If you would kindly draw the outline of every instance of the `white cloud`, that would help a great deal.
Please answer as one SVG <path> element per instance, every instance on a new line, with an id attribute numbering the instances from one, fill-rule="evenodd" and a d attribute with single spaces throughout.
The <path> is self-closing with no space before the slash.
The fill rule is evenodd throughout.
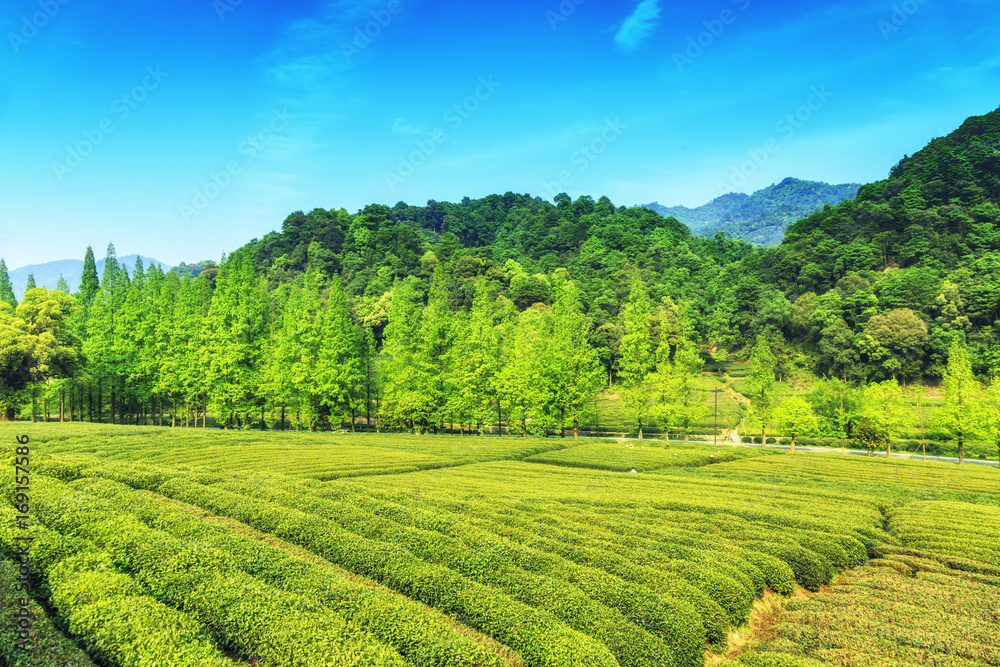
<path id="1" fill-rule="evenodd" d="M 660 9 L 658 0 L 642 0 L 631 15 L 625 19 L 615 36 L 614 40 L 618 47 L 624 51 L 629 52 L 636 51 L 652 33 L 659 21 Z"/>
<path id="2" fill-rule="evenodd" d="M 401 117 L 399 117 L 394 120 L 391 133 L 399 135 L 417 135 L 421 134 L 425 131 L 423 126 L 415 125 L 407 123 L 405 119 Z"/>

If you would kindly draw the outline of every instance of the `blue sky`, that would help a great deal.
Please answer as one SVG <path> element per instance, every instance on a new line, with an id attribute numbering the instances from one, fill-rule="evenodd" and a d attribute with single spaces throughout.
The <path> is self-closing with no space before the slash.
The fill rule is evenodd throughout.
<path id="1" fill-rule="evenodd" d="M 11 267 L 82 256 L 88 244 L 101 256 L 110 240 L 121 254 L 141 253 L 171 264 L 214 258 L 276 228 L 291 211 L 318 207 L 357 210 L 370 203 L 449 201 L 511 191 L 550 198 L 557 193 L 607 195 L 619 206 L 649 203 L 700 205 L 727 191 L 752 192 L 788 176 L 832 182 L 869 182 L 883 177 L 898 159 L 957 127 L 966 117 L 990 112 L 1000 104 L 1000 57 L 995 38 L 1000 8 L 993 0 L 848 0 L 822 4 L 736 0 L 690 3 L 655 0 L 512 0 L 501 4 L 440 1 L 219 0 L 7 0 L 0 11 L 0 143 L 0 254 Z"/>

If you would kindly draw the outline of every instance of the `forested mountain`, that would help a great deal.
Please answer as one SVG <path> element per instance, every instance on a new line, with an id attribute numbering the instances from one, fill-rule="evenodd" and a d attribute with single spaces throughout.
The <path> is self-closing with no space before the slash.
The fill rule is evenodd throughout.
<path id="1" fill-rule="evenodd" d="M 18 296 L 23 295 L 27 284 L 29 275 L 33 276 L 37 287 L 44 287 L 48 289 L 56 289 L 60 276 L 65 280 L 71 293 L 79 289 L 80 278 L 84 267 L 84 261 L 69 259 L 49 262 L 41 264 L 25 266 L 9 271 L 9 276 L 14 294 Z M 128 266 L 132 266 L 140 255 L 133 255 L 122 256 L 119 261 Z M 168 269 L 167 265 L 145 256 L 141 256 L 143 263 L 147 266 L 154 262 L 164 269 Z M 98 272 L 103 270 L 104 259 L 99 259 L 96 264 Z"/>
<path id="2" fill-rule="evenodd" d="M 780 243 L 788 226 L 828 205 L 834 205 L 856 197 L 860 184 L 831 185 L 826 183 L 787 178 L 750 195 L 739 193 L 726 194 L 701 207 L 692 209 L 681 206 L 665 207 L 655 202 L 646 206 L 666 217 L 672 216 L 690 227 L 693 234 L 709 238 L 721 230 L 730 237 L 744 240 L 760 246 L 774 246 Z"/>
<path id="3" fill-rule="evenodd" d="M 74 298 L 42 289 L 30 290 L 19 304 L 0 264 L 0 401 L 8 418 L 29 405 L 32 396 L 58 397 L 80 412 L 101 416 L 185 411 L 234 425 L 292 420 L 310 426 L 374 418 L 380 425 L 436 428 L 447 420 L 473 428 L 501 419 L 522 432 L 577 426 L 590 413 L 597 390 L 614 381 L 636 423 L 682 423 L 691 417 L 691 378 L 711 356 L 750 358 L 759 378 L 827 376 L 849 382 L 940 380 L 953 346 L 968 347 L 972 369 L 982 377 L 1000 375 L 1000 110 L 966 122 L 961 129 L 900 162 L 886 180 L 862 187 L 857 199 L 826 208 L 791 226 L 781 246 L 761 249 L 718 233 L 710 239 L 695 237 L 683 223 L 643 207 L 617 207 L 607 198 L 557 196 L 553 202 L 511 193 L 452 203 L 371 205 L 357 213 L 320 209 L 290 214 L 278 230 L 221 258 L 165 272 L 139 261 L 126 272 L 110 247 L 101 273 L 89 254 Z"/>

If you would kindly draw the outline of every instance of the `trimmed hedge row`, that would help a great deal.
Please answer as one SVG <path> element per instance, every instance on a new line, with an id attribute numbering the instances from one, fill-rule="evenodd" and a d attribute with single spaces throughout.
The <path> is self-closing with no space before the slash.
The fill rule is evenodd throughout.
<path id="1" fill-rule="evenodd" d="M 613 667 L 617 662 L 607 648 L 585 635 L 571 629 L 547 613 L 525 605 L 496 590 L 471 581 L 446 568 L 425 563 L 400 547 L 359 537 L 320 517 L 290 509 L 278 510 L 269 504 L 222 490 L 203 486 L 183 479 L 172 479 L 159 488 L 160 493 L 245 523 L 307 549 L 349 570 L 374 579 L 402 593 L 446 612 L 517 651 L 529 665 L 562 666 Z"/>
<path id="2" fill-rule="evenodd" d="M 415 508 L 379 499 L 371 495 L 345 494 L 342 498 L 354 505 L 404 526 L 413 526 L 457 539 L 458 548 L 473 552 L 478 551 L 490 553 L 506 566 L 515 566 L 523 570 L 568 582 L 599 602 L 622 612 L 628 619 L 668 642 L 674 649 L 677 664 L 702 665 L 705 636 L 698 613 L 689 602 L 661 593 L 657 593 L 644 586 L 632 584 L 604 570 L 582 566 L 559 555 L 530 547 L 499 535 L 495 526 L 484 524 L 478 525 L 456 516 L 422 508 Z"/>
<path id="3" fill-rule="evenodd" d="M 0 561 L 0 606 L 4 611 L 4 621 L 0 626 L 0 663 L 10 667 L 49 667 L 55 664 L 65 667 L 95 667 L 90 657 L 76 646 L 73 641 L 62 634 L 38 603 L 24 592 L 16 590 L 19 565 L 5 559 Z M 27 607 L 29 615 L 26 619 L 32 625 L 26 636 L 21 635 L 11 616 L 20 608 L 20 600 L 25 598 L 29 601 Z M 27 642 L 25 651 L 15 646 L 19 642 Z"/>
<path id="4" fill-rule="evenodd" d="M 802 546 L 786 543 L 760 541 L 745 543 L 746 548 L 758 551 L 775 557 L 785 562 L 794 572 L 796 580 L 805 588 L 812 591 L 818 591 L 821 586 L 831 581 L 835 571 L 829 560 L 817 554 Z"/>
<path id="5" fill-rule="evenodd" d="M 212 486 L 256 497 L 268 502 L 327 517 L 345 529 L 367 538 L 397 544 L 427 562 L 445 566 L 478 582 L 499 589 L 530 606 L 550 612 L 570 626 L 604 643 L 623 667 L 646 665 L 700 665 L 703 661 L 702 651 L 692 650 L 705 639 L 682 629 L 683 623 L 698 622 L 692 611 L 686 618 L 671 617 L 656 619 L 657 625 L 671 627 L 671 635 L 680 637 L 687 655 L 681 660 L 670 646 L 631 622 L 619 611 L 594 600 L 564 580 L 536 574 L 521 568 L 516 564 L 516 546 L 484 531 L 453 538 L 443 533 L 425 530 L 385 518 L 356 504 L 325 499 L 248 482 L 229 481 Z M 522 553 L 521 557 L 540 558 L 539 553 Z M 382 508 L 395 510 L 398 516 L 403 508 Z M 615 586 L 625 590 L 621 582 L 613 582 Z"/>
<path id="6" fill-rule="evenodd" d="M 132 579 L 116 570 L 110 557 L 85 540 L 65 537 L 43 525 L 32 526 L 33 537 L 29 559 L 34 575 L 45 582 L 38 592 L 46 595 L 61 618 L 65 620 L 71 634 L 79 638 L 90 653 L 111 665 L 126 667 L 157 667 L 164 664 L 164 656 L 171 656 L 171 667 L 226 667 L 234 664 L 222 655 L 201 626 L 190 617 L 143 594 Z M 13 521 L 0 523 L 0 543 L 8 554 L 16 548 Z M 32 490 L 34 499 L 43 485 L 39 476 L 34 476 Z M 42 664 L 53 665 L 52 656 L 48 655 Z"/>
<path id="7" fill-rule="evenodd" d="M 176 606 L 198 621 L 224 636 L 229 643 L 245 655 L 257 656 L 274 665 L 292 665 L 296 660 L 311 665 L 365 665 L 384 667 L 406 665 L 401 656 L 334 612 L 299 596 L 268 586 L 233 567 L 231 557 L 224 552 L 190 541 L 182 541 L 147 526 L 111 503 L 70 489 L 53 480 L 48 485 L 36 474 L 33 490 L 35 511 L 40 520 L 63 532 L 72 532 L 91 540 L 107 551 L 114 563 L 137 574 L 135 582 L 160 600 Z"/>
<path id="8" fill-rule="evenodd" d="M 526 527 L 529 531 L 571 544 L 585 545 L 599 551 L 611 552 L 659 571 L 675 573 L 705 592 L 726 611 L 730 625 L 738 625 L 746 620 L 752 607 L 755 592 L 762 591 L 767 582 L 763 573 L 743 557 L 742 552 L 720 543 L 696 549 L 677 543 L 655 543 L 619 534 L 612 541 L 606 533 L 598 532 L 589 524 L 570 524 L 571 528 L 560 528 L 537 519 L 527 519 L 520 515 L 505 514 L 494 506 L 469 501 L 462 504 L 462 515 L 488 516 L 486 527 L 493 532 L 509 531 L 511 525 Z M 776 586 L 784 590 L 789 572 L 771 571 L 776 573 Z M 699 541 L 692 538 L 681 538 L 694 544 L 707 538 L 699 535 Z M 671 554 L 674 558 L 664 557 L 663 552 Z M 729 562 L 719 562 L 723 557 Z M 553 550 L 550 544 L 545 550 Z M 523 542 L 523 537 L 515 538 Z"/>
<path id="9" fill-rule="evenodd" d="M 247 573 L 283 590 L 304 595 L 333 608 L 347 619 L 353 621 L 396 650 L 414 665 L 449 667 L 498 667 L 504 663 L 496 654 L 451 627 L 448 620 L 413 601 L 387 591 L 355 583 L 316 564 L 292 557 L 284 551 L 201 519 L 178 507 L 174 507 L 112 480 L 91 478 L 74 483 L 73 487 L 113 502 L 116 507 L 128 512 L 148 525 L 166 531 L 176 537 L 196 536 L 203 545 L 229 553 L 234 564 Z"/>
<path id="10" fill-rule="evenodd" d="M 196 620 L 143 594 L 141 588 L 128 576 L 114 571 L 112 561 L 105 554 L 86 553 L 58 562 L 47 575 L 53 591 L 52 603 L 66 619 L 71 632 L 84 637 L 88 646 L 97 654 L 113 660 L 115 664 L 131 667 L 159 667 L 165 664 L 198 667 L 232 666 L 232 662 L 221 654 Z"/>
<path id="11" fill-rule="evenodd" d="M 637 554 L 641 552 L 643 557 L 656 559 L 656 553 L 662 549 L 670 549 L 677 553 L 684 548 L 694 549 L 699 546 L 710 555 L 725 547 L 718 541 L 728 539 L 743 550 L 755 551 L 774 556 L 786 563 L 803 586 L 816 591 L 819 586 L 829 582 L 833 575 L 833 565 L 828 558 L 807 550 L 795 543 L 782 540 L 781 533 L 761 528 L 726 534 L 696 534 L 681 529 L 653 528 L 631 522 L 627 524 L 602 524 L 604 528 L 615 533 L 614 540 L 594 530 L 590 524 L 574 522 L 572 530 L 545 528 L 551 533 L 558 532 L 578 541 L 586 540 L 590 544 L 599 543 L 604 548 L 622 553 Z M 818 546 L 826 553 L 834 554 L 845 566 L 853 563 L 839 544 L 823 542 L 813 537 L 814 533 L 804 530 L 802 539 Z M 829 537 L 852 545 L 852 551 L 855 556 L 866 551 L 860 542 L 846 535 L 833 535 Z M 731 613 L 736 600 L 730 597 L 718 601 Z M 779 545 L 788 544 L 792 549 L 761 548 L 764 543 Z M 752 599 L 745 603 L 742 612 L 737 608 L 736 613 L 749 613 Z M 635 533 L 655 536 L 645 538 L 635 536 Z M 787 589 L 787 582 L 775 584 Z M 796 534 L 796 529 L 787 529 L 792 535 Z M 664 567 L 663 559 L 655 561 Z"/>
<path id="12" fill-rule="evenodd" d="M 646 588 L 669 599 L 678 599 L 690 603 L 700 617 L 708 641 L 715 643 L 724 642 L 729 622 L 723 609 L 705 593 L 676 573 L 667 573 L 647 567 L 633 559 L 625 558 L 583 545 L 579 546 L 562 543 L 523 529 L 516 518 L 490 523 L 476 522 L 483 525 L 496 534 L 540 552 L 556 555 L 566 560 L 591 570 L 603 571 L 619 578 L 634 588 Z M 475 514 L 470 510 L 469 516 Z"/>

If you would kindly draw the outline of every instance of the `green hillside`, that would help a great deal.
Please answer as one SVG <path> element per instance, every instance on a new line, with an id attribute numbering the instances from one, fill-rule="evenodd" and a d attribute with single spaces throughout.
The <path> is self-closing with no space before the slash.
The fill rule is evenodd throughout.
<path id="1" fill-rule="evenodd" d="M 673 216 L 691 228 L 693 234 L 710 238 L 720 231 L 732 238 L 741 239 L 756 245 L 769 247 L 780 244 L 789 225 L 829 205 L 835 205 L 854 198 L 860 186 L 856 184 L 831 185 L 824 183 L 788 178 L 749 195 L 734 193 L 724 195 L 701 207 L 691 209 L 684 207 L 665 207 L 656 203 L 645 205 L 666 217 Z"/>

